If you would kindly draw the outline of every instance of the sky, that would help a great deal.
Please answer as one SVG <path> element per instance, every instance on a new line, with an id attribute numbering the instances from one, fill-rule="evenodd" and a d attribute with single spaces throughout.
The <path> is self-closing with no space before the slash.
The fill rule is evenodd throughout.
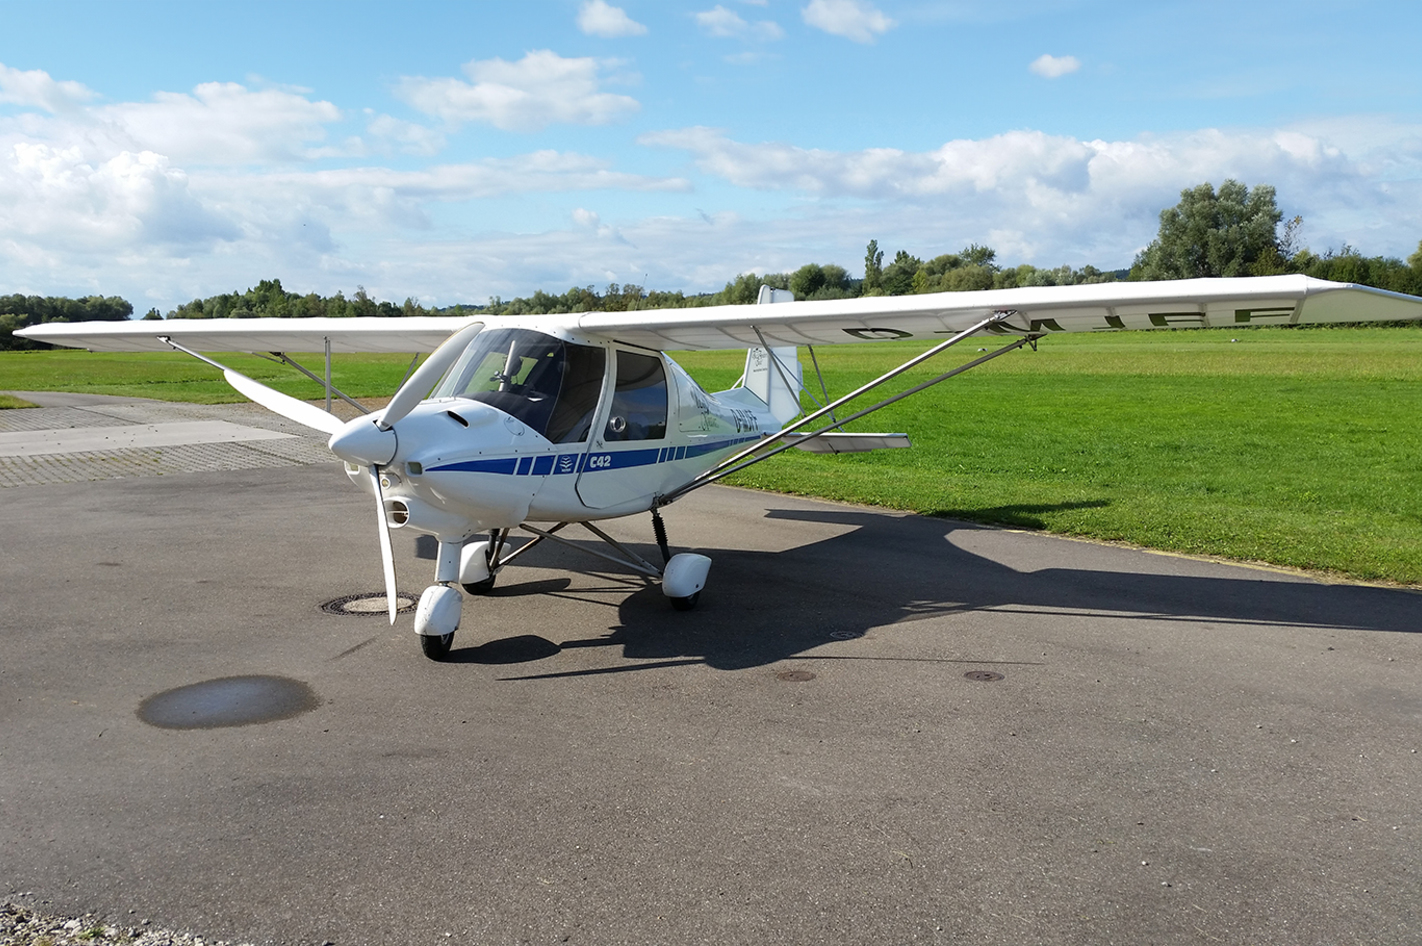
<path id="1" fill-rule="evenodd" d="M 868 240 L 926 259 L 976 243 L 996 248 L 1001 265 L 1127 267 L 1184 188 L 1231 179 L 1274 186 L 1285 217 L 1303 216 L 1302 243 L 1319 252 L 1351 245 L 1368 255 L 1409 256 L 1422 238 L 1422 3 L 1409 2 L 1021 0 L 740 0 L 695 3 L 594 0 L 495 2 L 88 2 L 0 0 L 0 294 L 124 295 L 140 314 L 278 277 L 287 289 L 447 305 L 617 282 L 692 293 L 715 290 L 739 273 L 788 271 L 808 262 L 837 263 L 859 276 Z"/>

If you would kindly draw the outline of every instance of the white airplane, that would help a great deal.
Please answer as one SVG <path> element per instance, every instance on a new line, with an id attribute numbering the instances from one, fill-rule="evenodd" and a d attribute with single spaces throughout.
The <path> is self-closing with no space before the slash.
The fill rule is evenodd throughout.
<path id="1" fill-rule="evenodd" d="M 906 434 L 844 432 L 843 424 L 1051 334 L 1139 329 L 1299 324 L 1422 319 L 1422 298 L 1292 275 L 1268 277 L 1118 283 L 798 302 L 788 292 L 762 287 L 760 305 L 590 313 L 535 317 L 188 320 L 43 324 L 15 333 L 35 340 L 98 351 L 180 350 L 212 364 L 244 395 L 280 415 L 330 435 L 329 446 L 353 481 L 374 496 L 390 620 L 396 621 L 396 583 L 390 529 L 408 529 L 439 540 L 435 580 L 419 599 L 414 625 L 426 657 L 444 659 L 461 620 L 463 590 L 475 595 L 490 591 L 500 571 L 545 540 L 563 543 L 655 579 L 676 609 L 693 608 L 707 580 L 711 559 L 695 553 L 670 554 L 660 510 L 683 495 L 790 447 L 833 453 L 910 446 Z M 904 339 L 939 340 L 937 344 L 845 397 L 819 402 L 805 384 L 797 349 L 816 345 Z M 413 352 L 416 360 L 388 406 L 345 423 L 329 413 L 331 352 Z M 282 394 L 197 352 L 267 352 L 320 381 L 284 353 L 325 351 L 327 410 Z M 982 335 L 1003 337 L 1005 345 L 867 408 L 842 416 L 843 405 L 966 339 Z M 744 375 L 732 389 L 708 394 L 667 355 L 666 350 L 747 348 Z M 648 512 L 664 564 L 651 563 L 597 528 L 600 520 Z M 577 522 L 609 546 L 606 551 L 572 543 L 559 533 Z M 515 549 L 508 540 L 515 529 L 534 537 Z M 819 403 L 802 411 L 802 394 Z"/>

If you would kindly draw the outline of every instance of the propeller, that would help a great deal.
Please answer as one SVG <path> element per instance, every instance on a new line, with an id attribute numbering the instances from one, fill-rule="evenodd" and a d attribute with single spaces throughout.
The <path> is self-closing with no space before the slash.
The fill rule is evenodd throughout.
<path id="1" fill-rule="evenodd" d="M 391 538 L 383 501 L 383 494 L 378 467 L 373 463 L 368 469 L 373 491 L 375 495 L 378 529 L 390 625 L 395 624 L 397 609 L 396 575 Z"/>
<path id="2" fill-rule="evenodd" d="M 406 416 L 429 392 L 434 385 L 455 363 L 471 341 L 484 327 L 483 322 L 473 322 L 450 337 L 416 370 L 398 390 L 376 422 L 379 427 L 388 430 Z"/>
<path id="3" fill-rule="evenodd" d="M 345 422 L 335 416 L 315 406 L 284 394 L 231 369 L 224 368 L 224 376 L 229 385 L 251 400 L 273 412 L 308 427 L 333 435 L 345 426 Z"/>

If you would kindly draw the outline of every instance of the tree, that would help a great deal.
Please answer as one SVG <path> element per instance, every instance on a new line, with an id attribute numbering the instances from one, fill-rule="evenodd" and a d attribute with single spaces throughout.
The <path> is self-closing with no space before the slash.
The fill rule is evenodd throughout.
<path id="1" fill-rule="evenodd" d="M 823 269 L 819 264 L 810 263 L 801 267 L 790 275 L 790 289 L 799 300 L 808 299 L 825 285 L 825 275 Z"/>
<path id="2" fill-rule="evenodd" d="M 1257 263 L 1271 267 L 1284 257 L 1276 232 L 1281 218 L 1273 186 L 1259 185 L 1252 189 L 1232 179 L 1224 181 L 1217 194 L 1209 182 L 1183 191 L 1178 205 L 1161 212 L 1158 236 L 1136 259 L 1129 277 L 1133 279 L 1172 279 L 1253 275 Z"/>
<path id="3" fill-rule="evenodd" d="M 46 322 L 119 321 L 129 318 L 133 311 L 132 305 L 120 297 L 89 296 L 78 299 L 15 294 L 0 297 L 0 349 L 15 350 L 49 349 L 50 345 L 12 336 L 15 330 Z"/>
<path id="4" fill-rule="evenodd" d="M 798 300 L 817 300 L 843 298 L 851 294 L 851 285 L 846 269 L 835 264 L 822 265 L 810 262 L 789 275 L 789 287 Z"/>
<path id="5" fill-rule="evenodd" d="M 960 254 L 968 265 L 974 265 L 994 270 L 997 268 L 995 263 L 996 251 L 991 248 L 973 243 L 966 247 Z"/>
<path id="6" fill-rule="evenodd" d="M 878 248 L 877 239 L 871 239 L 867 245 L 865 261 L 865 272 L 861 288 L 861 294 L 866 296 L 882 294 L 881 289 L 883 270 L 882 262 L 884 253 Z"/>
<path id="7" fill-rule="evenodd" d="M 881 287 L 883 294 L 894 295 L 901 295 L 911 293 L 914 287 L 914 278 L 919 269 L 923 265 L 922 261 L 903 250 L 898 250 L 893 263 L 883 268 L 881 278 Z"/>
<path id="8" fill-rule="evenodd" d="M 1422 246 L 1405 264 L 1401 259 L 1385 257 L 1366 257 L 1345 243 L 1339 250 L 1330 250 L 1319 256 L 1304 248 L 1291 258 L 1289 271 L 1302 273 L 1311 277 L 1339 282 L 1360 284 L 1382 289 L 1416 295 L 1422 292 L 1422 253 Z"/>

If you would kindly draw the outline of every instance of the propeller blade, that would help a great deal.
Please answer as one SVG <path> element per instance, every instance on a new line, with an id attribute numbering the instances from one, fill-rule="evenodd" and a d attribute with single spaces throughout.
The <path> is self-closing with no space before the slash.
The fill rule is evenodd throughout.
<path id="1" fill-rule="evenodd" d="M 402 419 L 424 398 L 439 379 L 453 366 L 470 342 L 484 327 L 483 322 L 474 322 L 448 338 L 408 379 L 399 389 L 383 412 L 378 422 L 383 429 L 388 429 Z"/>
<path id="2" fill-rule="evenodd" d="M 225 379 L 236 390 L 251 400 L 273 412 L 308 427 L 333 435 L 344 427 L 343 421 L 321 409 L 275 390 L 231 369 L 223 368 Z"/>
<path id="3" fill-rule="evenodd" d="M 390 624 L 395 624 L 397 607 L 396 576 L 391 538 L 383 504 L 383 493 L 377 466 L 371 465 L 369 472 L 377 502 L 377 514 L 379 535 Z"/>

